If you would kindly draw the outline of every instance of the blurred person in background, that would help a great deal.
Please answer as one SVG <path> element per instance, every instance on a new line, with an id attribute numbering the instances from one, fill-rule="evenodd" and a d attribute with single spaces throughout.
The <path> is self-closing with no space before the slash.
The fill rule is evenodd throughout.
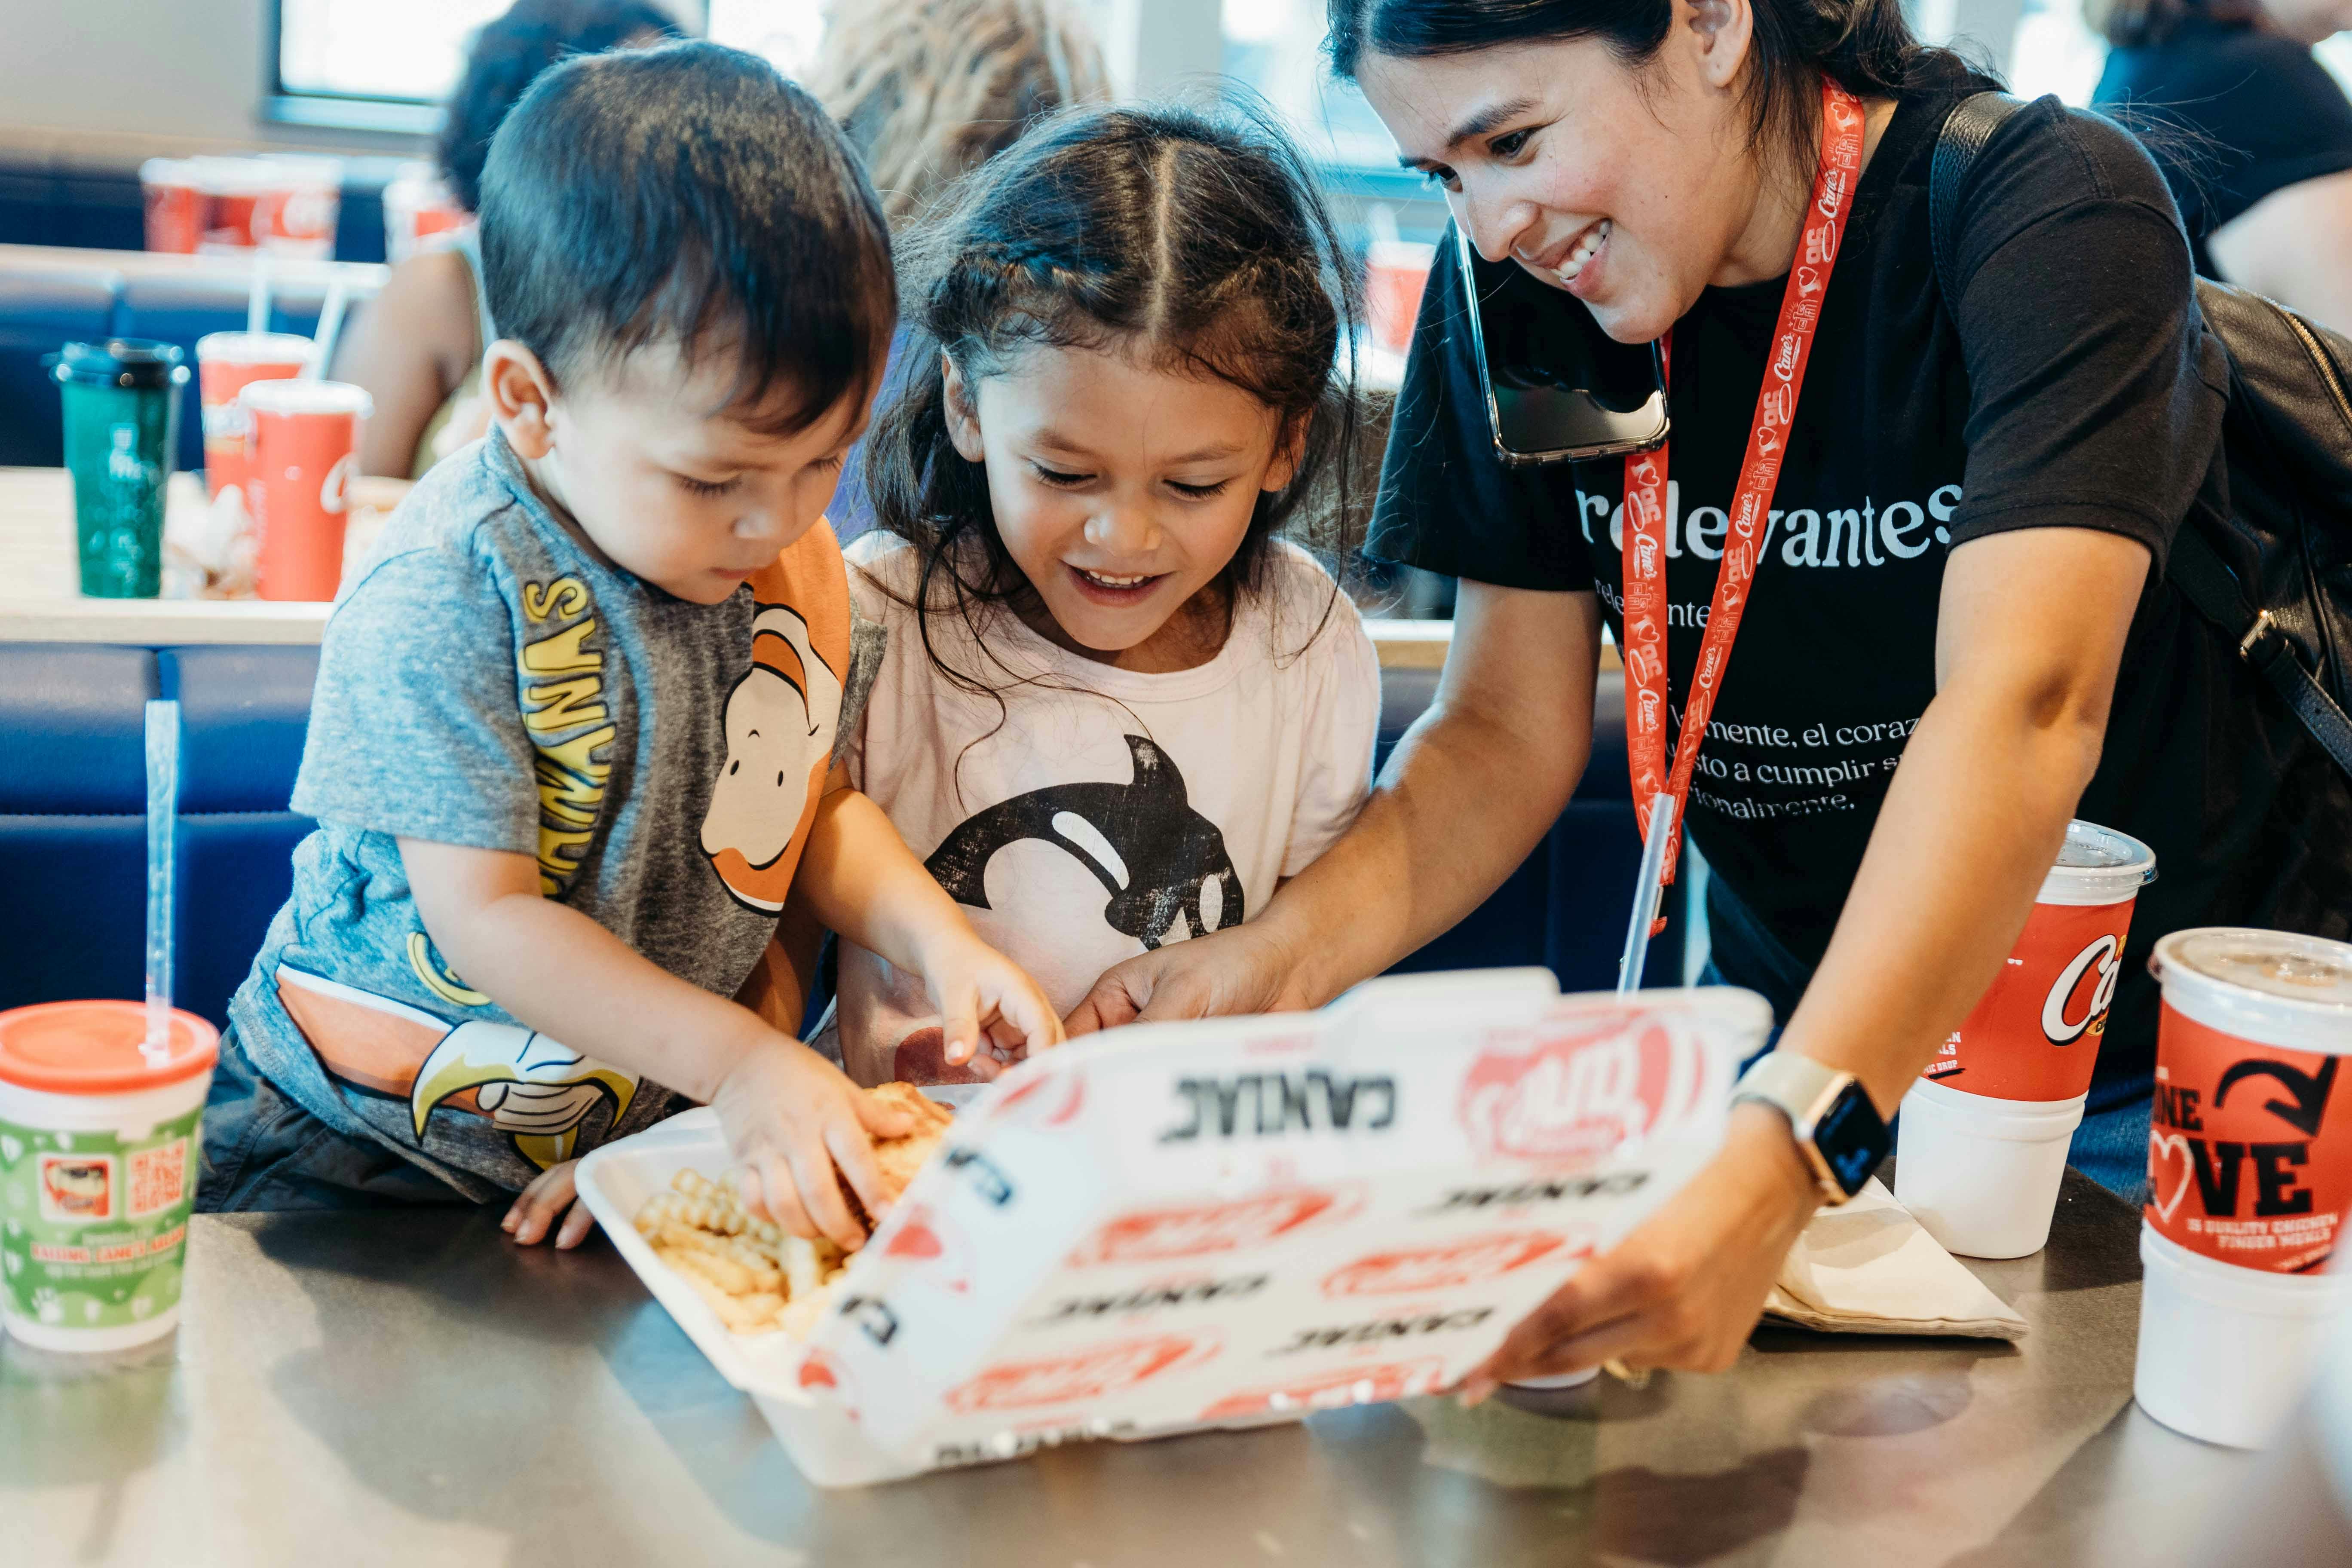
<path id="1" fill-rule="evenodd" d="M 879 0 L 835 5 L 810 75 L 809 89 L 837 121 L 862 158 L 894 232 L 919 216 L 940 189 L 1011 145 L 1033 123 L 1064 107 L 1109 98 L 1108 77 L 1097 42 L 1081 22 L 1057 0 Z M 850 454 L 828 516 L 844 545 L 873 526 L 860 444 Z M 889 405 L 899 389 L 902 361 L 895 348 L 877 403 Z"/>
<path id="2" fill-rule="evenodd" d="M 2112 45 L 2094 105 L 2146 134 L 2180 206 L 2200 272 L 2277 300 L 2339 331 L 2352 331 L 2352 100 L 2311 52 L 2314 45 L 2352 26 L 2352 0 L 2085 0 L 2085 17 Z"/>
<path id="3" fill-rule="evenodd" d="M 373 398 L 373 414 L 362 427 L 360 463 L 364 475 L 419 478 L 438 458 L 484 433 L 488 408 L 477 395 L 481 358 L 497 335 L 484 301 L 478 239 L 470 225 L 446 244 L 425 249 L 396 267 L 374 303 L 355 321 L 336 368 L 340 378 L 363 386 Z M 447 102 L 436 152 L 440 173 L 457 202 L 469 213 L 478 208 L 481 175 L 493 133 L 535 78 L 561 58 L 684 37 L 672 15 L 651 0 L 520 0 L 475 36 L 462 76 Z"/>

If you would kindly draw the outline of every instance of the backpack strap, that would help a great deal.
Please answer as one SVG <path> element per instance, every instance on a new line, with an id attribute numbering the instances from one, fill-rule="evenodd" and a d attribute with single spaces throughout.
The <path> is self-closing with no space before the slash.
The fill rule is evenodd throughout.
<path id="1" fill-rule="evenodd" d="M 2166 574 L 2200 615 L 2235 642 L 2239 654 L 2264 679 L 2314 740 L 2347 774 L 2352 774 L 2352 721 L 2295 656 L 2291 646 L 2266 612 L 2257 612 L 2245 600 L 2236 575 L 2192 523 L 2184 519 L 2168 553 Z M 1930 250 L 1947 308 L 1958 316 L 1957 248 L 1962 187 L 1974 163 L 1993 134 L 2025 102 L 2003 92 L 1987 91 L 1965 99 L 1948 114 L 1932 157 L 1929 182 Z"/>
<path id="2" fill-rule="evenodd" d="M 2352 721 L 2295 655 L 2287 637 L 2278 630 L 2267 611 L 2256 612 L 2244 602 L 2237 577 L 2195 527 L 2185 521 L 2173 541 L 2165 574 L 2200 615 L 2236 640 L 2238 653 L 2270 685 L 2313 739 L 2347 775 L 2352 775 Z"/>
<path id="3" fill-rule="evenodd" d="M 1948 113 L 1932 156 L 1929 181 L 1929 218 L 1932 258 L 1948 310 L 1957 318 L 1959 291 L 1956 276 L 1958 235 L 1962 189 L 1969 171 L 1991 137 L 2011 116 L 2026 106 L 2024 101 L 2006 93 L 1988 90 L 1965 98 Z"/>

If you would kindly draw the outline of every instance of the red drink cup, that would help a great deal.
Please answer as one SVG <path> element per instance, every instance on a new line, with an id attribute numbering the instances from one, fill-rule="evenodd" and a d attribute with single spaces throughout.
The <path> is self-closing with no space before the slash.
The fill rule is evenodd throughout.
<path id="1" fill-rule="evenodd" d="M 425 241 L 436 236 L 456 231 L 473 222 L 473 216 L 459 204 L 428 165 L 415 165 L 384 186 L 383 201 L 387 261 L 395 266 L 415 253 Z"/>
<path id="2" fill-rule="evenodd" d="M 250 384 L 241 395 L 251 423 L 247 503 L 255 524 L 257 594 L 263 599 L 318 601 L 332 599 L 341 580 L 346 513 L 345 489 L 355 468 L 359 426 L 373 408 L 368 393 L 349 384 L 302 380 L 268 380 Z"/>
<path id="3" fill-rule="evenodd" d="M 2122 955 L 2137 892 L 2157 873 L 2153 851 L 2126 835 L 2078 820 L 2069 824 L 2058 859 L 2047 875 L 2022 934 L 1990 987 L 1906 1094 L 1898 1128 L 1897 1198 L 1948 1251 L 1982 1258 L 2021 1257 L 2039 1250 L 2046 1240 L 2072 1134 L 2080 1122 L 2110 1004 L 2122 973 Z"/>
<path id="4" fill-rule="evenodd" d="M 145 215 L 145 248 L 151 252 L 194 254 L 204 237 L 209 202 L 193 160 L 150 159 L 140 166 Z"/>
<path id="5" fill-rule="evenodd" d="M 239 396 L 247 385 L 265 380 L 290 379 L 301 374 L 311 346 L 310 339 L 293 334 L 232 331 L 208 334 L 196 342 L 207 493 L 216 497 L 222 489 L 246 485 L 250 420 Z"/>
<path id="6" fill-rule="evenodd" d="M 1436 251 L 1431 244 L 1399 240 L 1374 240 L 1368 248 L 1366 284 L 1367 321 L 1375 345 L 1400 356 L 1408 350 L 1426 282 Z"/>
<path id="7" fill-rule="evenodd" d="M 260 171 L 250 220 L 254 245 L 273 255 L 323 260 L 332 257 L 340 205 L 341 163 L 334 159 L 275 158 L 265 162 Z"/>
<path id="8" fill-rule="evenodd" d="M 2203 1440 L 2248 1447 L 2266 1441 L 2305 1385 L 2330 1321 L 2352 1308 L 2352 1272 L 2328 1267 L 2352 1202 L 2352 1089 L 2336 1080 L 2352 1047 L 2352 943 L 2260 930 L 2209 928 L 2174 931 L 2157 944 L 2150 964 L 2163 986 L 2149 1144 L 2149 1192 L 2140 1247 L 2145 1273 L 2134 1394 L 2153 1417 Z"/>

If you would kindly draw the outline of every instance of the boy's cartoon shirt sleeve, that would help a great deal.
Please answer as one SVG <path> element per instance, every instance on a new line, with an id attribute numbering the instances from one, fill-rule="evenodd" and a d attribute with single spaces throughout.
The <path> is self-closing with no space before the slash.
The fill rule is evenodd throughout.
<path id="1" fill-rule="evenodd" d="M 540 809 L 532 778 L 530 742 L 518 704 L 512 617 L 499 586 L 460 540 L 405 549 L 376 560 L 333 613 L 322 647 L 292 808 L 309 816 L 381 833 L 489 849 L 535 853 Z M 466 650 L 467 657 L 419 660 L 419 647 Z"/>
<path id="2" fill-rule="evenodd" d="M 271 1082 L 339 1131 L 373 1140 L 478 1200 L 518 1189 L 546 1166 L 649 1124 L 678 1108 L 672 1090 L 527 1027 L 471 983 L 423 929 L 395 838 L 408 837 L 532 855 L 542 894 L 587 915 L 663 970 L 719 995 L 733 996 L 765 948 L 806 840 L 840 731 L 853 641 L 845 566 L 828 529 L 815 527 L 721 605 L 675 599 L 589 555 L 539 500 L 513 453 L 495 436 L 436 468 L 395 516 L 359 584 L 330 620 L 296 805 L 320 823 L 295 851 L 293 887 L 229 1012 L 238 1042 Z"/>

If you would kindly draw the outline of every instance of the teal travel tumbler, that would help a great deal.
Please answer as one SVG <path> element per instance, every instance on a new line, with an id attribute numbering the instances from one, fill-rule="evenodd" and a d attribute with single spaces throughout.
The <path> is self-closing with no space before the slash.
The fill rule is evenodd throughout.
<path id="1" fill-rule="evenodd" d="M 63 401 L 65 461 L 73 478 L 81 592 L 86 595 L 114 598 L 157 596 L 160 591 L 166 485 L 176 448 L 180 393 L 190 378 L 182 349 L 166 342 L 116 338 L 101 342 L 68 342 L 51 363 Z"/>

